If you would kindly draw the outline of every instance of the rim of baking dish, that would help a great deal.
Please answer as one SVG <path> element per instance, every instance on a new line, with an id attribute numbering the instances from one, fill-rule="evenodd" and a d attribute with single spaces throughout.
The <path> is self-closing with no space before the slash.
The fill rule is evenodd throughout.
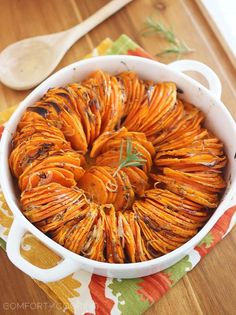
<path id="1" fill-rule="evenodd" d="M 182 73 L 172 69 L 166 65 L 153 60 L 135 56 L 115 55 L 109 56 L 99 56 L 79 61 L 65 67 L 50 76 L 37 87 L 24 99 L 8 121 L 2 135 L 0 151 L 0 180 L 3 193 L 8 204 L 14 215 L 14 220 L 17 220 L 19 226 L 23 226 L 26 230 L 30 232 L 51 249 L 64 258 L 68 257 L 75 261 L 79 261 L 84 265 L 88 265 L 94 268 L 112 270 L 118 269 L 121 270 L 130 270 L 134 268 L 142 269 L 143 268 L 154 266 L 158 263 L 163 264 L 179 255 L 188 253 L 209 231 L 226 210 L 230 203 L 236 190 L 236 179 L 232 181 L 229 188 L 225 193 L 214 213 L 197 234 L 188 241 L 176 249 L 162 256 L 146 261 L 131 263 L 114 263 L 102 262 L 90 259 L 73 252 L 67 249 L 53 240 L 48 236 L 42 232 L 29 221 L 23 214 L 17 204 L 17 199 L 14 193 L 10 182 L 12 178 L 8 162 L 9 148 L 12 136 L 10 129 L 14 130 L 25 109 L 28 107 L 33 95 L 41 94 L 40 91 L 46 87 L 49 81 L 64 75 L 70 69 L 76 68 L 82 64 L 85 65 L 90 63 L 94 60 L 121 60 L 131 60 L 140 62 L 150 66 L 158 64 L 159 67 L 186 80 L 191 84 L 201 88 L 201 90 L 214 100 L 221 108 L 228 121 L 232 125 L 236 140 L 236 125 L 232 117 L 227 109 L 222 102 L 205 87 L 197 81 Z M 14 122 L 15 126 L 11 127 Z"/>

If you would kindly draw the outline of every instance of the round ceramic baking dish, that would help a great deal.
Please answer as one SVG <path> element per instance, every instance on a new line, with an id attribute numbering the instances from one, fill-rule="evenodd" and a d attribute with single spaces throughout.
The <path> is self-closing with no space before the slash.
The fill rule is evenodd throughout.
<path id="1" fill-rule="evenodd" d="M 200 62 L 189 60 L 178 61 L 168 65 L 161 64 L 155 61 L 133 56 L 122 56 L 111 56 L 97 57 L 77 62 L 66 67 L 51 76 L 30 93 L 19 106 L 8 122 L 2 136 L 0 170 L 1 186 L 7 202 L 14 215 L 14 220 L 7 240 L 7 253 L 10 260 L 21 270 L 32 277 L 45 282 L 56 281 L 80 269 L 104 276 L 122 278 L 142 277 L 155 273 L 168 267 L 178 261 L 191 251 L 196 244 L 200 242 L 226 210 L 234 203 L 233 196 L 236 191 L 236 124 L 228 111 L 220 100 L 221 94 L 221 84 L 215 73 L 208 67 Z M 61 86 L 84 79 L 96 69 L 101 69 L 110 73 L 115 74 L 129 69 L 137 72 L 140 78 L 158 81 L 172 81 L 176 83 L 178 88 L 183 91 L 181 97 L 200 108 L 206 114 L 206 125 L 223 141 L 228 159 L 228 165 L 225 175 L 227 183 L 227 188 L 218 207 L 212 216 L 202 229 L 189 241 L 177 249 L 161 257 L 149 261 L 125 264 L 113 264 L 94 261 L 69 251 L 45 235 L 26 219 L 20 209 L 19 200 L 14 182 L 8 164 L 8 159 L 11 146 L 11 138 L 24 111 L 42 96 L 51 87 Z M 26 232 L 30 232 L 43 243 L 63 258 L 57 265 L 49 269 L 42 269 L 25 260 L 20 253 L 20 247 L 22 238 Z M 201 73 L 206 79 L 209 85 L 208 89 L 181 72 L 194 71 Z"/>

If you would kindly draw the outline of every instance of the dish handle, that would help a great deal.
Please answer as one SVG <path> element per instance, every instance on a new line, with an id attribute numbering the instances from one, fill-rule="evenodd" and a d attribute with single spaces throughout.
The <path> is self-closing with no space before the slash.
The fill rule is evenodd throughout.
<path id="1" fill-rule="evenodd" d="M 199 73 L 204 76 L 208 83 L 208 88 L 213 95 L 220 99 L 221 97 L 222 90 L 222 86 L 219 78 L 213 70 L 205 64 L 198 61 L 192 60 L 178 60 L 167 65 L 174 70 L 182 72 L 189 71 L 194 71 Z"/>
<path id="2" fill-rule="evenodd" d="M 25 273 L 31 277 L 37 280 L 45 282 L 51 282 L 59 280 L 71 274 L 79 269 L 78 262 L 73 261 L 72 259 L 63 257 L 63 259 L 57 265 L 53 267 L 48 269 L 44 269 L 36 266 L 32 264 L 21 256 L 20 250 L 22 238 L 27 231 L 24 227 L 23 228 L 15 218 L 14 220 L 9 233 L 7 243 L 7 249 L 6 247 L 7 254 L 12 263 Z"/>

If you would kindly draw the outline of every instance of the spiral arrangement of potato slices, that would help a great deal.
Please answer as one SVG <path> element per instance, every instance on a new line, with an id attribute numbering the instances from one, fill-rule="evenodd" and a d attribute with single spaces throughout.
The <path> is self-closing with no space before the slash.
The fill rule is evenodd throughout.
<path id="1" fill-rule="evenodd" d="M 20 202 L 22 211 L 28 220 L 54 240 L 71 251 L 98 261 L 113 263 L 131 263 L 149 260 L 167 253 L 179 247 L 193 237 L 205 223 L 218 205 L 226 184 L 223 178 L 223 171 L 227 161 L 221 141 L 203 126 L 204 116 L 200 110 L 179 98 L 176 85 L 172 82 L 155 82 L 141 80 L 135 72 L 129 71 L 114 75 L 98 70 L 81 82 L 69 84 L 67 86 L 49 89 L 44 96 L 24 112 L 13 137 L 9 163 L 12 173 L 16 177 L 21 194 Z"/>

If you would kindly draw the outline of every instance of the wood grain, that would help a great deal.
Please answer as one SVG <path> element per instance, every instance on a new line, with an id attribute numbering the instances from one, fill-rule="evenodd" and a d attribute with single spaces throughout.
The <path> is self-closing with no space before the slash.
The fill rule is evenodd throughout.
<path id="1" fill-rule="evenodd" d="M 236 73 L 223 49 L 193 0 L 134 0 L 131 4 L 103 23 L 75 44 L 66 55 L 57 69 L 77 60 L 87 53 L 107 36 L 115 40 L 121 33 L 126 33 L 147 50 L 153 54 L 163 49 L 164 41 L 155 35 L 148 37 L 141 36 L 140 32 L 144 25 L 144 18 L 150 15 L 172 26 L 178 36 L 196 51 L 186 57 L 204 62 L 214 69 L 221 79 L 223 87 L 222 100 L 236 119 L 236 108 L 235 104 L 236 94 L 235 84 L 236 80 Z M 195 269 L 186 276 L 157 303 L 148 310 L 145 314 L 152 315 L 156 314 L 175 315 L 189 314 L 194 315 L 205 314 L 212 315 L 219 314 L 234 315 L 236 308 L 236 279 L 235 275 L 236 257 L 235 253 L 236 235 L 235 228 L 211 253 L 201 261 Z M 88 0 L 0 0 L 0 50 L 15 41 L 26 37 L 60 31 L 75 25 L 93 13 L 109 1 L 99 0 L 94 1 Z M 0 256 L 1 261 L 0 282 L 0 314 L 14 314 L 2 308 L 5 302 L 28 302 L 51 303 L 49 299 L 33 281 L 14 267 L 8 260 L 5 254 L 2 250 Z M 21 101 L 30 91 L 16 92 L 0 84 L 0 111 Z M 54 306 L 48 309 L 22 310 L 18 314 L 63 314 Z M 174 55 L 160 61 L 167 63 L 174 60 Z"/>
<path id="2" fill-rule="evenodd" d="M 221 44 L 229 58 L 232 64 L 235 68 L 236 70 L 236 57 L 234 52 L 232 48 L 225 38 L 221 30 L 215 21 L 214 16 L 213 14 L 208 11 L 206 6 L 204 5 L 202 0 L 196 0 L 196 2 L 198 5 L 204 16 L 208 22 L 210 26 L 216 35 Z"/>
<path id="3" fill-rule="evenodd" d="M 0 248 L 0 256 L 1 266 L 0 279 L 1 277 L 0 286 L 0 315 L 14 314 L 18 314 L 31 315 L 31 314 L 38 315 L 46 314 L 51 315 L 58 315 L 62 314 L 61 305 L 57 305 L 49 299 L 47 295 L 42 291 L 32 279 L 23 273 L 16 269 L 14 265 L 9 261 L 7 256 L 5 252 Z"/>

